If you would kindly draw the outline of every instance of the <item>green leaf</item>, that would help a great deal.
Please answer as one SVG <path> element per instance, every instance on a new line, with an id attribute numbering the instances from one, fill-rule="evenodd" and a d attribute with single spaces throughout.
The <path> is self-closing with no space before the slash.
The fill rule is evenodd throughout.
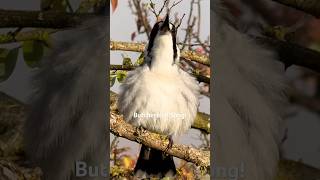
<path id="1" fill-rule="evenodd" d="M 126 71 L 122 71 L 120 70 L 116 72 L 118 82 L 121 82 L 119 83 L 123 82 L 123 81 L 126 77 L 127 74 Z"/>
<path id="2" fill-rule="evenodd" d="M 23 48 L 23 54 L 24 60 L 28 66 L 32 68 L 41 66 L 40 65 L 40 62 L 43 56 L 44 52 L 44 43 L 40 41 L 24 41 L 22 46 Z"/>
<path id="3" fill-rule="evenodd" d="M 128 57 L 123 57 L 123 63 L 121 64 L 131 66 L 133 65 L 131 59 Z"/>
<path id="4" fill-rule="evenodd" d="M 144 53 L 142 52 L 138 58 L 135 63 L 136 66 L 141 66 L 139 65 L 143 64 L 144 60 Z"/>
<path id="5" fill-rule="evenodd" d="M 15 67 L 17 61 L 19 50 L 19 48 L 15 48 L 11 50 L 5 49 L 4 48 L 0 48 L 0 82 L 2 82 L 8 79 L 12 73 Z"/>

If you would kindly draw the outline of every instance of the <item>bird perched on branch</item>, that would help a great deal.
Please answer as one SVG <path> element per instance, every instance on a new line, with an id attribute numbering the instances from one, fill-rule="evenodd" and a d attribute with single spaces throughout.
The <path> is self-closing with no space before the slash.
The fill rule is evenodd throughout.
<path id="1" fill-rule="evenodd" d="M 127 77 L 121 86 L 121 91 L 119 94 L 118 106 L 120 111 L 124 116 L 125 120 L 137 127 L 142 127 L 151 131 L 171 136 L 180 135 L 190 128 L 196 115 L 198 106 L 199 87 L 197 81 L 187 73 L 180 69 L 178 65 L 180 53 L 176 40 L 176 28 L 169 20 L 169 13 L 163 21 L 157 22 L 153 27 L 151 32 L 149 41 L 144 52 L 144 64 L 133 71 L 129 73 Z M 142 145 L 139 156 L 135 168 L 135 174 L 137 178 L 150 177 L 160 177 L 173 176 L 176 172 L 175 165 L 172 157 L 161 151 L 147 147 Z"/>
<path id="2" fill-rule="evenodd" d="M 243 171 L 238 178 L 248 180 L 273 180 L 277 172 L 277 166 L 279 158 L 279 148 L 284 128 L 284 122 L 282 118 L 286 101 L 285 90 L 287 86 L 284 76 L 284 70 L 283 65 L 276 61 L 277 55 L 271 50 L 258 44 L 247 36 L 239 32 L 232 24 L 236 24 L 221 0 L 214 0 L 211 4 L 212 16 L 211 20 L 213 43 L 213 49 L 212 53 L 213 61 L 213 76 L 214 80 L 213 91 L 214 95 L 213 100 L 213 112 L 214 118 L 213 122 L 214 132 L 213 146 L 214 150 L 213 154 L 215 174 L 213 176 L 217 179 L 233 178 L 230 175 L 221 173 L 219 170 L 237 167 L 243 167 Z"/>

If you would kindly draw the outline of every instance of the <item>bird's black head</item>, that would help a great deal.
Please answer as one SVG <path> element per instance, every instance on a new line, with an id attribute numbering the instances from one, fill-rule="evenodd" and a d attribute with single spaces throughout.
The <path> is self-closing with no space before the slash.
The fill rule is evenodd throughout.
<path id="1" fill-rule="evenodd" d="M 154 41 L 157 37 L 168 35 L 169 35 L 172 37 L 172 41 L 174 54 L 174 59 L 176 59 L 177 55 L 176 36 L 176 28 L 174 24 L 170 22 L 169 18 L 169 14 L 168 13 L 164 21 L 163 20 L 156 23 L 153 27 L 151 32 L 149 41 L 148 46 L 148 52 L 152 52 L 151 51 L 153 47 Z"/>

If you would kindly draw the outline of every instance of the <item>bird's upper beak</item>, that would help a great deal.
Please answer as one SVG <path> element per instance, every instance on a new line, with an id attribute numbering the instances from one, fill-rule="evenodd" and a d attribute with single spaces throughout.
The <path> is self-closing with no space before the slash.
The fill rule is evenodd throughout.
<path id="1" fill-rule="evenodd" d="M 166 32 L 170 30 L 169 24 L 170 24 L 169 18 L 169 14 L 167 14 L 167 15 L 164 22 L 163 23 L 161 27 L 161 31 L 164 32 Z"/>

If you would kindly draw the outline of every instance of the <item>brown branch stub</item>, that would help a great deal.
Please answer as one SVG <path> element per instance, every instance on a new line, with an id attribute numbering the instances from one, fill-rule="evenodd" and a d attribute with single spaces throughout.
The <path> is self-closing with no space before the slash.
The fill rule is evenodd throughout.
<path id="1" fill-rule="evenodd" d="M 149 147 L 163 151 L 165 151 L 169 142 L 162 136 L 158 134 L 150 132 L 146 130 L 141 131 L 139 128 L 136 128 L 125 122 L 121 116 L 111 112 L 110 115 L 110 131 L 116 135 L 136 142 L 141 143 Z M 199 166 L 209 168 L 210 166 L 210 151 L 203 151 L 193 148 L 189 146 L 179 144 L 173 144 L 172 148 L 168 149 L 167 153 L 171 155 L 187 161 L 194 163 Z"/>
<path id="2" fill-rule="evenodd" d="M 144 51 L 145 45 L 144 43 L 135 43 L 127 42 L 115 41 L 111 41 L 110 44 L 110 50 L 118 50 L 127 51 L 142 52 Z M 197 62 L 205 65 L 210 66 L 210 61 L 208 57 L 208 56 L 196 53 L 197 52 L 189 51 L 182 51 L 180 56 L 188 60 Z"/>
<path id="3" fill-rule="evenodd" d="M 320 17 L 320 1 L 318 0 L 272 0 L 274 1 L 285 5 L 310 14 L 318 18 Z"/>
<path id="4" fill-rule="evenodd" d="M 115 41 L 111 41 L 110 44 L 110 50 L 115 50 L 130 51 L 139 52 L 143 52 L 145 48 L 145 43 L 139 43 L 127 42 Z"/>

